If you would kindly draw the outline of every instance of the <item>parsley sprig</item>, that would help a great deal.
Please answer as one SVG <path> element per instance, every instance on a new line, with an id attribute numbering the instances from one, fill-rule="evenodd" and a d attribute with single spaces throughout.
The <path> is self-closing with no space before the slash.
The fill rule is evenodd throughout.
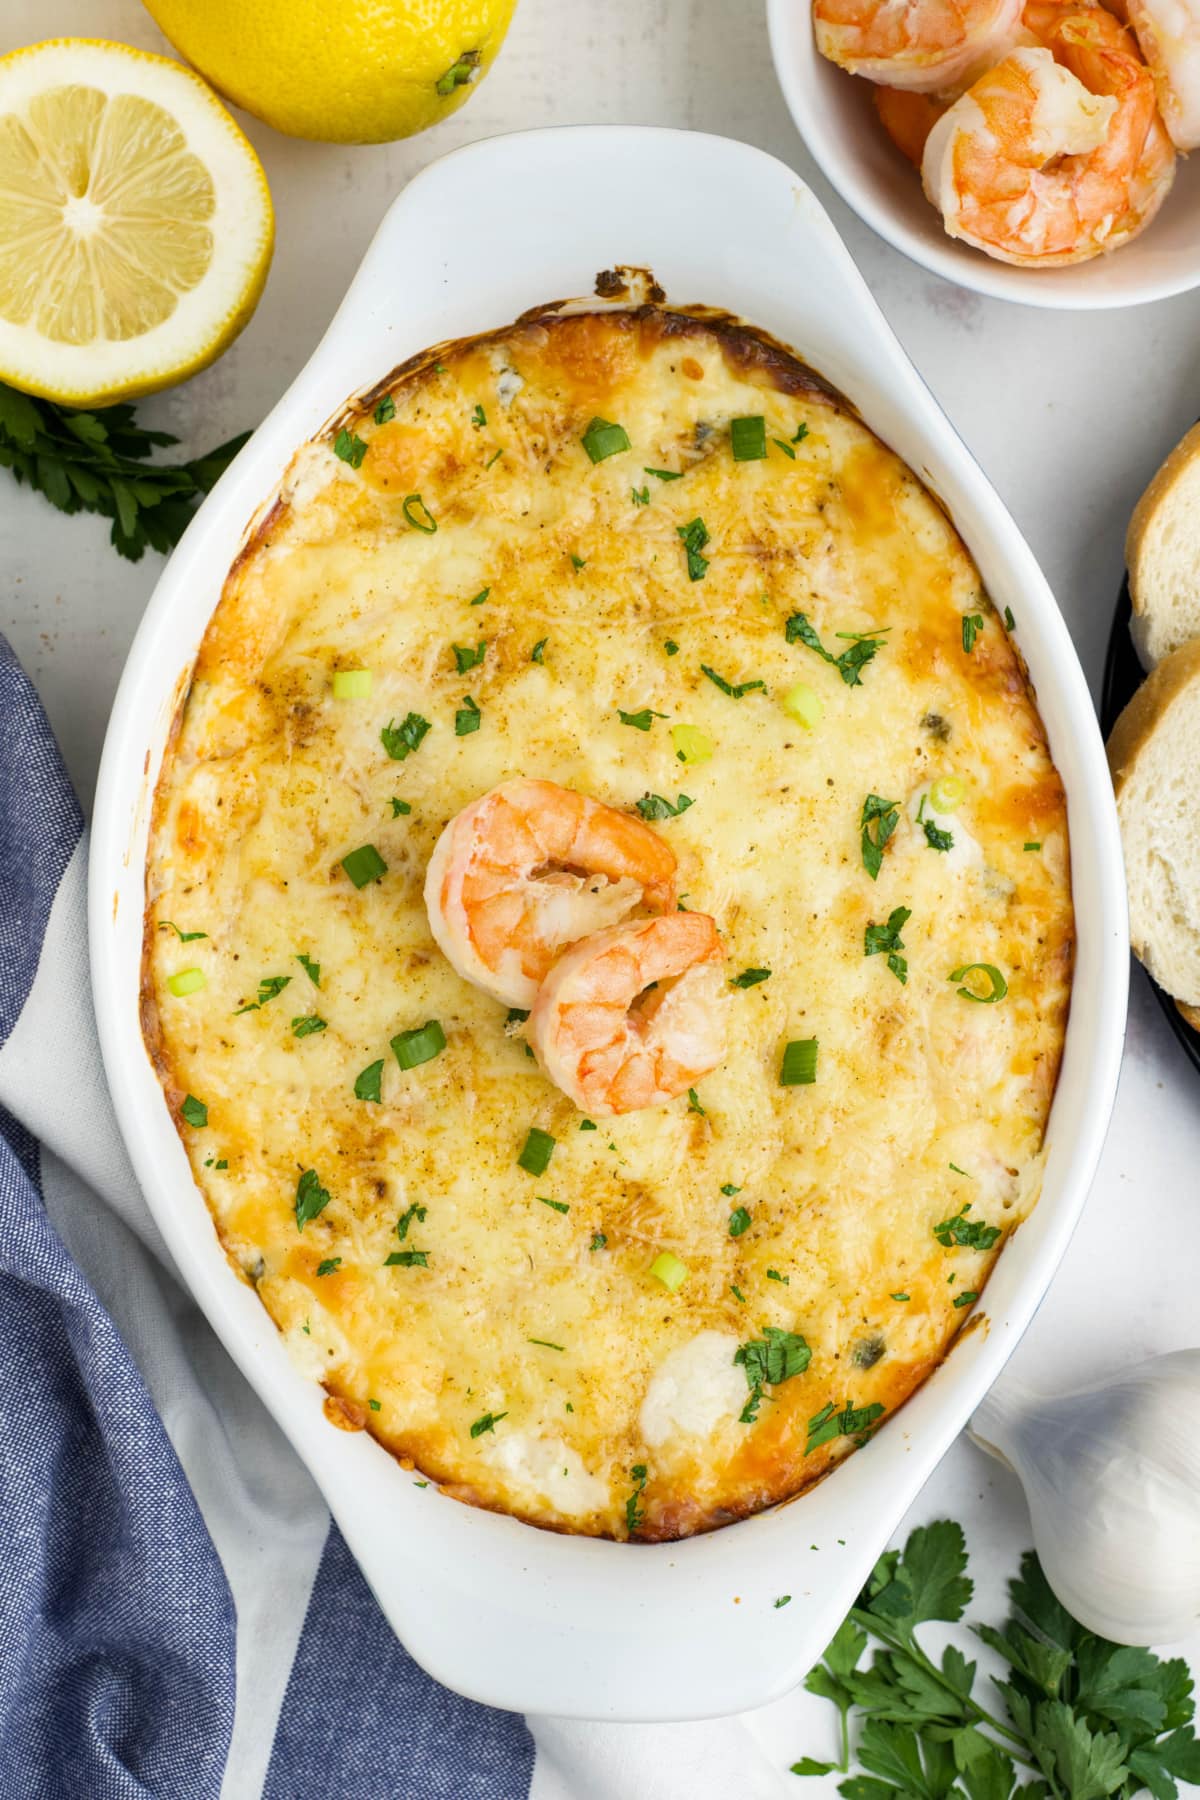
<path id="1" fill-rule="evenodd" d="M 195 502 L 209 491 L 250 434 L 244 432 L 206 455 L 167 467 L 147 461 L 153 451 L 179 442 L 171 433 L 148 430 L 136 424 L 134 406 L 124 403 L 91 412 L 63 407 L 0 383 L 0 465 L 9 467 L 18 482 L 30 484 L 63 513 L 95 512 L 112 519 L 111 542 L 120 555 L 137 562 L 148 546 L 165 554 L 177 543 L 192 514 Z"/>
<path id="2" fill-rule="evenodd" d="M 1191 1674 L 1182 1659 L 1162 1660 L 1146 1649 L 1118 1646 L 1084 1629 L 1052 1593 L 1034 1551 L 1027 1552 L 1009 1586 L 1012 1611 L 1002 1628 L 976 1624 L 973 1631 L 1008 1664 L 1005 1677 L 992 1679 L 1000 1704 L 994 1711 L 975 1697 L 977 1667 L 951 1642 L 937 1664 L 920 1646 L 915 1629 L 928 1622 L 961 1620 L 973 1591 L 964 1536 L 959 1524 L 944 1519 L 911 1532 L 904 1549 L 881 1556 L 862 1594 L 804 1685 L 837 1706 L 841 1721 L 842 1759 L 834 1764 L 805 1757 L 791 1767 L 796 1775 L 844 1774 L 838 1790 L 848 1800 L 1094 1800 L 1129 1800 L 1147 1787 L 1156 1800 L 1176 1800 L 1178 1782 L 1200 1783 L 1200 1750 L 1191 1725 L 1194 1714 Z M 851 1713 L 861 1725 L 853 1751 L 866 1775 L 850 1775 Z M 870 1668 L 858 1667 L 870 1639 L 878 1645 Z"/>
<path id="3" fill-rule="evenodd" d="M 836 655 L 826 649 L 804 611 L 789 616 L 785 624 L 785 639 L 790 644 L 799 641 L 837 669 L 846 686 L 862 685 L 861 670 L 874 658 L 881 646 L 881 640 L 891 627 L 877 628 L 866 632 L 836 633 L 837 637 L 851 640 L 848 648 Z"/>

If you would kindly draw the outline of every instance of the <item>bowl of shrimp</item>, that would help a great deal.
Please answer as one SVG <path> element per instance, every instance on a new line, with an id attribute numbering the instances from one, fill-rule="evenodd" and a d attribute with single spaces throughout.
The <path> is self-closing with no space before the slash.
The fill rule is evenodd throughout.
<path id="1" fill-rule="evenodd" d="M 931 272 L 988 296 L 1059 309 L 1105 309 L 1160 300 L 1200 285 L 1200 163 L 1189 164 L 1187 152 L 1200 144 L 1200 2 L 1194 0 L 999 0 L 913 0 L 904 8 L 879 0 L 768 0 L 775 67 L 795 123 L 816 163 L 845 201 L 885 240 Z"/>

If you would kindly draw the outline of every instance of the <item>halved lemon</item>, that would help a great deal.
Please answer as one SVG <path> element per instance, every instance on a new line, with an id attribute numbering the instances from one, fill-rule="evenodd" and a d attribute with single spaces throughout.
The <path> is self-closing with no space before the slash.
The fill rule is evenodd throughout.
<path id="1" fill-rule="evenodd" d="M 0 380 L 68 405 L 104 405 L 175 383 L 210 363 L 248 322 L 263 288 L 273 246 L 273 211 L 265 176 L 253 148 L 204 81 L 170 59 L 99 40 L 73 39 L 40 43 L 0 58 Z"/>

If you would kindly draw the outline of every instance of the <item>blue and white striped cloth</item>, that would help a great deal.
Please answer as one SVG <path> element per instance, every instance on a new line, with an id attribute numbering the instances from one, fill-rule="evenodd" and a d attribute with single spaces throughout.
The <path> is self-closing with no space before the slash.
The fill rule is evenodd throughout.
<path id="1" fill-rule="evenodd" d="M 737 1719 L 692 1726 L 624 1727 L 516 1717 L 466 1701 L 427 1678 L 392 1635 L 312 1483 L 179 1284 L 132 1176 L 105 1091 L 87 981 L 84 821 L 39 701 L 7 644 L 0 636 L 0 1483 L 6 1578 L 0 1588 L 0 1800 L 630 1800 L 778 1800 L 796 1787 Z"/>

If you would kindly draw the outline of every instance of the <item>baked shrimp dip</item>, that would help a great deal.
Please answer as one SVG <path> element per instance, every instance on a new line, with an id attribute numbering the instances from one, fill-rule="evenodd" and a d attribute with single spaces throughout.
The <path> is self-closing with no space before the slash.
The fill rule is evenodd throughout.
<path id="1" fill-rule="evenodd" d="M 883 1427 L 971 1318 L 997 1254 L 1035 1204 L 1069 1001 L 1073 934 L 1065 802 L 1023 663 L 952 524 L 920 482 L 813 371 L 759 332 L 715 314 L 649 306 L 529 315 L 512 327 L 415 358 L 296 455 L 230 573 L 200 649 L 158 785 L 148 860 L 143 1009 L 146 1041 L 222 1244 L 345 1429 L 366 1429 L 407 1468 L 453 1497 L 563 1531 L 653 1541 L 708 1530 L 798 1493 Z"/>

